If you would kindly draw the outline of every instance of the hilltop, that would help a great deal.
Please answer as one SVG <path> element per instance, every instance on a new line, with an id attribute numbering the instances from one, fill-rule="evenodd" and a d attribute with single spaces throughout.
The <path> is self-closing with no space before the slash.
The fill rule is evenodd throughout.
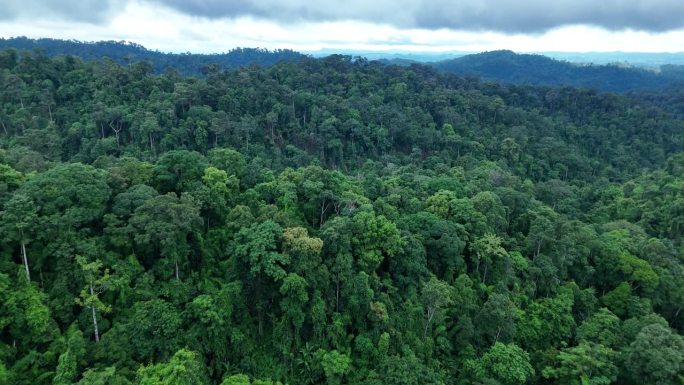
<path id="1" fill-rule="evenodd" d="M 627 91 L 665 88 L 682 79 L 672 68 L 677 66 L 668 66 L 670 71 L 659 73 L 655 71 L 640 68 L 614 64 L 604 65 L 580 64 L 553 59 L 539 54 L 520 54 L 507 50 L 500 50 L 468 55 L 448 60 L 439 61 L 431 64 L 435 67 L 443 71 L 461 75 L 475 75 L 487 79 L 505 83 L 539 85 L 564 85 L 582 87 L 592 87 L 605 91 L 623 92 Z"/>
<path id="2" fill-rule="evenodd" d="M 182 53 L 167 53 L 148 49 L 141 45 L 132 42 L 122 41 L 108 41 L 88 42 L 45 38 L 33 39 L 22 37 L 6 39 L 0 38 L 0 50 L 9 49 L 16 49 L 20 51 L 39 51 L 50 57 L 61 55 L 72 55 L 87 61 L 101 59 L 106 56 L 120 64 L 127 64 L 140 61 L 148 61 L 152 63 L 156 73 L 160 73 L 171 66 L 184 75 L 201 75 L 208 65 L 216 64 L 222 69 L 233 69 L 252 64 L 264 66 L 272 65 L 282 60 L 289 61 L 298 60 L 306 56 L 298 52 L 286 49 L 280 50 L 270 50 L 258 48 L 233 48 L 224 53 L 208 54 Z"/>

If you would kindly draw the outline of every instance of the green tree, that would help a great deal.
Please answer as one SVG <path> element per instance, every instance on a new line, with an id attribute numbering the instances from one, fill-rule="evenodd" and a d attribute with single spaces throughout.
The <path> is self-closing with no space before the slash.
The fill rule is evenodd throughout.
<path id="1" fill-rule="evenodd" d="M 223 148 L 216 148 L 209 151 L 208 155 L 208 159 L 211 165 L 226 172 L 229 176 L 233 175 L 238 178 L 242 177 L 245 171 L 246 163 L 243 155 L 233 149 Z"/>
<path id="2" fill-rule="evenodd" d="M 419 358 L 414 355 L 401 356 L 397 355 L 391 355 L 382 360 L 380 367 L 377 370 L 378 374 L 376 383 L 381 384 L 396 385 L 424 384 L 429 385 L 443 385 L 446 383 L 443 373 L 423 363 Z"/>
<path id="3" fill-rule="evenodd" d="M 203 155 L 193 151 L 177 150 L 167 152 L 161 156 L 154 168 L 154 177 L 155 185 L 159 191 L 163 193 L 172 192 L 180 193 L 184 191 L 188 191 L 195 182 L 201 180 L 203 174 L 207 166 L 207 162 Z"/>
<path id="4" fill-rule="evenodd" d="M 636 383 L 645 383 L 661 385 L 677 384 L 684 373 L 684 339 L 679 335 L 671 331 L 668 327 L 657 324 L 652 324 L 643 328 L 629 347 L 626 357 L 626 365 L 632 379 Z"/>
<path id="5" fill-rule="evenodd" d="M 81 380 L 76 385 L 131 385 L 131 382 L 116 372 L 116 369 L 113 365 L 100 370 L 93 369 L 89 369 L 84 372 Z"/>
<path id="6" fill-rule="evenodd" d="M 7 385 L 8 383 L 8 377 L 7 370 L 4 364 L 2 363 L 0 363 L 0 385 Z"/>
<path id="7" fill-rule="evenodd" d="M 248 376 L 243 374 L 236 374 L 225 378 L 221 383 L 221 385 L 251 385 L 251 382 Z"/>
<path id="8" fill-rule="evenodd" d="M 332 385 L 337 384 L 341 384 L 345 375 L 349 373 L 352 368 L 351 365 L 351 359 L 349 355 L 338 352 L 337 350 L 327 351 L 321 349 L 316 352 L 316 356 L 325 375 L 326 381 L 327 383 Z"/>
<path id="9" fill-rule="evenodd" d="M 18 189 L 21 185 L 23 180 L 23 176 L 20 172 L 5 164 L 2 164 L 2 158 L 0 158 L 0 206 L 6 202 L 10 197 L 12 193 Z"/>
<path id="10" fill-rule="evenodd" d="M 370 272 L 376 269 L 383 261 L 386 256 L 391 256 L 398 252 L 401 248 L 401 240 L 396 225 L 382 216 L 377 216 L 370 212 L 360 212 L 353 216 L 350 225 L 350 229 L 353 235 L 351 241 L 352 252 L 360 269 Z"/>
<path id="11" fill-rule="evenodd" d="M 507 252 L 501 245 L 501 238 L 492 234 L 486 234 L 482 237 L 477 239 L 471 244 L 470 248 L 473 255 L 476 268 L 476 271 L 480 272 L 480 266 L 482 266 L 482 284 L 486 283 L 488 268 L 493 265 L 511 265 L 510 259 Z"/>
<path id="12" fill-rule="evenodd" d="M 278 291 L 278 287 L 275 283 L 282 281 L 287 275 L 285 268 L 289 263 L 288 256 L 280 252 L 280 246 L 283 230 L 277 223 L 269 220 L 261 223 L 257 223 L 247 228 L 240 230 L 236 236 L 230 253 L 236 258 L 238 271 L 245 283 L 248 290 L 247 296 L 251 296 L 250 305 L 256 312 L 259 336 L 263 334 L 263 328 L 265 313 L 270 306 L 270 301 L 274 293 Z"/>
<path id="13" fill-rule="evenodd" d="M 276 382 L 268 380 L 256 380 L 250 381 L 249 376 L 242 374 L 237 374 L 233 375 L 224 378 L 220 385 L 283 385 L 277 381 Z"/>
<path id="14" fill-rule="evenodd" d="M 445 282 L 438 280 L 435 276 L 431 276 L 429 281 L 425 282 L 422 288 L 421 297 L 425 311 L 425 315 L 423 336 L 426 337 L 434 318 L 442 311 L 453 303 L 453 288 L 451 287 Z"/>
<path id="15" fill-rule="evenodd" d="M 619 257 L 619 268 L 628 278 L 629 282 L 633 284 L 635 289 L 641 288 L 646 293 L 652 293 L 659 284 L 659 277 L 650 264 L 646 261 L 629 254 L 624 254 Z"/>
<path id="16" fill-rule="evenodd" d="M 111 191 L 106 182 L 106 172 L 79 163 L 61 164 L 30 179 L 17 191 L 27 197 L 16 202 L 15 209 L 22 209 L 14 214 L 29 220 L 33 215 L 33 208 L 35 208 L 35 228 L 26 227 L 25 236 L 33 234 L 32 243 L 40 247 L 41 253 L 33 260 L 34 269 L 46 267 L 52 268 L 70 258 L 79 248 L 78 244 L 97 227 L 105 212 Z"/>
<path id="17" fill-rule="evenodd" d="M 85 281 L 86 286 L 82 289 L 78 298 L 76 298 L 76 303 L 86 308 L 90 309 L 93 326 L 94 337 L 96 342 L 100 342 L 100 336 L 97 318 L 97 312 L 106 313 L 111 311 L 111 307 L 101 301 L 100 295 L 108 289 L 112 283 L 112 279 L 109 273 L 109 269 L 101 270 L 103 266 L 102 262 L 98 260 L 89 263 L 87 258 L 82 256 L 76 256 L 76 260 L 82 271 Z"/>
<path id="18" fill-rule="evenodd" d="M 190 245 L 190 238 L 202 224 L 202 220 L 199 215 L 199 210 L 194 201 L 178 197 L 173 193 L 157 196 L 146 201 L 136 209 L 130 219 L 130 223 L 136 231 L 134 238 L 139 245 L 150 247 L 169 263 L 173 265 L 176 280 L 180 280 L 180 265 L 186 262 L 187 257 L 191 250 Z"/>
<path id="19" fill-rule="evenodd" d="M 307 291 L 307 281 L 295 273 L 290 273 L 284 278 L 279 292 L 284 296 L 280 303 L 281 308 L 287 319 L 291 322 L 294 329 L 294 335 L 298 338 L 299 331 L 303 326 L 306 313 L 304 307 L 309 299 Z"/>
<path id="20" fill-rule="evenodd" d="M 50 307 L 48 305 L 48 299 L 45 293 L 32 283 L 25 280 L 23 274 L 18 279 L 16 284 L 10 286 L 11 281 L 4 275 L 0 274 L 0 287 L 6 293 L 0 306 L 3 310 L 0 325 L 8 328 L 9 334 L 17 345 L 23 351 L 29 351 L 29 347 L 39 345 L 52 340 L 57 332 Z"/>
<path id="21" fill-rule="evenodd" d="M 563 288 L 557 296 L 549 298 L 545 298 L 532 302 L 520 317 L 518 325 L 518 335 L 523 342 L 525 347 L 540 350 L 549 346 L 559 346 L 571 336 L 575 326 L 572 310 L 574 303 L 574 297 L 571 291 L 567 288 Z"/>
<path id="22" fill-rule="evenodd" d="M 27 280 L 30 280 L 30 273 L 29 262 L 26 247 L 27 243 L 31 241 L 33 233 L 37 226 L 37 210 L 35 204 L 26 195 L 17 193 L 5 204 L 4 211 L 0 212 L 0 227 L 6 236 L 7 241 L 14 240 L 19 242 L 20 248 L 20 252 L 24 266 Z"/>
<path id="23" fill-rule="evenodd" d="M 101 217 L 105 210 L 110 194 L 110 189 L 106 183 L 106 177 L 104 172 L 82 164 L 76 163 L 72 164 L 61 164 L 27 181 L 20 190 L 38 209 L 38 217 L 44 228 L 55 230 L 59 228 L 75 228 L 79 226 L 86 225 Z M 47 239 L 55 234 L 53 230 L 44 234 Z"/>
<path id="24" fill-rule="evenodd" d="M 305 228 L 299 227 L 293 227 L 284 229 L 282 237 L 282 247 L 284 252 L 289 256 L 290 262 L 290 269 L 302 277 L 306 276 L 308 281 L 315 287 L 320 288 L 327 284 L 328 277 L 328 273 L 322 260 L 321 255 L 323 247 L 323 241 L 319 238 L 309 236 L 308 232 Z"/>
<path id="25" fill-rule="evenodd" d="M 600 344 L 596 344 L 591 342 L 582 342 L 578 346 L 564 349 L 557 355 L 558 367 L 546 367 L 543 371 L 543 376 L 548 379 L 554 380 L 561 385 L 608 385 L 614 382 L 617 378 L 618 370 L 614 363 L 618 354 L 611 349 Z"/>
<path id="26" fill-rule="evenodd" d="M 195 352 L 181 349 L 172 356 L 168 363 L 160 363 L 141 367 L 137 372 L 139 385 L 207 385 L 209 382 L 206 375 L 204 366 Z"/>
<path id="27" fill-rule="evenodd" d="M 492 293 L 474 318 L 474 323 L 478 325 L 477 332 L 486 341 L 493 344 L 500 340 L 506 342 L 511 341 L 516 333 L 516 329 L 515 318 L 518 312 L 515 305 L 506 294 Z"/>
<path id="28" fill-rule="evenodd" d="M 620 319 L 606 308 L 601 308 L 601 309 L 583 322 L 578 328 L 577 333 L 577 340 L 585 342 L 595 342 L 603 345 L 607 347 L 611 347 L 615 345 L 618 339 L 618 335 L 620 324 Z"/>
<path id="29" fill-rule="evenodd" d="M 66 351 L 59 356 L 58 363 L 55 376 L 53 380 L 53 385 L 70 385 L 74 383 L 79 373 L 79 365 L 86 355 L 86 347 L 82 332 L 73 324 L 67 331 L 66 342 L 67 347 Z"/>
<path id="30" fill-rule="evenodd" d="M 206 217 L 207 226 L 214 222 L 220 225 L 226 217 L 228 209 L 233 202 L 239 190 L 239 184 L 238 179 L 234 176 L 230 176 L 224 171 L 211 166 L 205 169 L 202 181 L 209 191 L 207 198 L 207 204 L 209 213 Z M 210 221 L 210 218 L 215 218 L 214 221 Z"/>
<path id="31" fill-rule="evenodd" d="M 482 380 L 489 378 L 498 381 L 502 384 L 509 385 L 525 384 L 528 380 L 535 372 L 530 363 L 529 354 L 516 345 L 497 342 L 477 360 L 470 360 L 466 362 L 466 367 L 474 374 L 475 378 Z"/>
<path id="32" fill-rule="evenodd" d="M 266 276 L 274 280 L 282 280 L 286 274 L 284 267 L 289 263 L 288 257 L 278 252 L 283 230 L 278 224 L 272 221 L 266 221 L 241 230 L 236 236 L 233 251 L 234 255 L 246 265 L 251 275 L 257 277 L 262 276 Z"/>
<path id="33" fill-rule="evenodd" d="M 130 316 L 124 326 L 125 336 L 130 340 L 133 357 L 140 362 L 150 362 L 167 359 L 178 347 L 178 343 L 181 336 L 180 330 L 182 323 L 182 317 L 178 310 L 169 302 L 159 299 L 153 299 L 145 301 L 137 301 L 132 307 Z"/>

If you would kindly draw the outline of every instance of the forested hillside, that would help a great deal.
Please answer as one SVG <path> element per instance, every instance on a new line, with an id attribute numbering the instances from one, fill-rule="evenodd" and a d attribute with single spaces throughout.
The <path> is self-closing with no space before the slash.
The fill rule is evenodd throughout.
<path id="1" fill-rule="evenodd" d="M 15 49 L 20 52 L 27 51 L 32 52 L 36 50 L 47 56 L 69 55 L 76 56 L 84 60 L 100 60 L 106 57 L 122 65 L 143 61 L 150 61 L 156 73 L 162 73 L 169 68 L 173 68 L 184 75 L 201 75 L 208 71 L 208 66 L 215 65 L 222 69 L 233 69 L 253 64 L 265 66 L 274 64 L 282 60 L 287 61 L 295 61 L 305 56 L 300 53 L 290 50 L 270 50 L 253 48 L 235 48 L 219 54 L 197 54 L 187 53 L 181 54 L 165 53 L 148 49 L 138 44 L 122 41 L 109 41 L 87 42 L 46 38 L 38 39 L 32 39 L 24 37 L 7 38 L 0 38 L 0 50 Z"/>
<path id="2" fill-rule="evenodd" d="M 501 85 L 445 74 L 426 66 L 397 67 L 340 56 L 223 71 L 211 66 L 203 78 L 183 77 L 173 70 L 157 76 L 149 63 L 84 62 L 74 57 L 18 56 L 6 50 L 0 56 L 0 385 L 68 385 L 425 384 L 680 384 L 684 375 L 684 245 L 684 122 L 658 107 L 668 98 L 630 98 L 584 89 Z"/>
<path id="3" fill-rule="evenodd" d="M 641 68 L 615 65 L 583 65 L 555 59 L 541 55 L 523 54 L 503 50 L 466 55 L 455 58 L 424 63 L 442 71 L 463 76 L 478 76 L 484 79 L 510 84 L 589 87 L 604 91 L 618 92 L 641 91 L 657 91 L 668 88 L 678 88 L 684 81 L 684 65 L 662 65 L 658 72 Z M 150 50 L 136 43 L 110 41 L 88 42 L 45 38 L 41 39 L 31 39 L 24 37 L 6 39 L 0 37 L 0 49 L 16 49 L 20 55 L 24 52 L 38 52 L 50 57 L 62 55 L 72 55 L 88 61 L 108 58 L 123 66 L 143 61 L 150 61 L 155 73 L 160 74 L 167 70 L 174 69 L 182 75 L 204 77 L 211 71 L 228 69 L 234 69 L 250 65 L 270 66 L 281 61 L 296 62 L 307 56 L 288 49 L 270 51 L 265 49 L 245 48 L 236 48 L 221 54 L 173 54 Z M 384 64 L 407 66 L 420 63 L 407 58 L 378 59 Z M 429 57 L 417 56 L 426 62 Z M 370 58 L 378 55 L 369 54 Z"/>
<path id="4" fill-rule="evenodd" d="M 481 76 L 486 79 L 515 84 L 546 85 L 561 85 L 581 87 L 592 87 L 605 91 L 622 92 L 640 90 L 657 90 L 681 83 L 684 79 L 681 65 L 667 65 L 661 67 L 661 71 L 657 72 L 640 68 L 615 65 L 584 65 L 557 60 L 542 55 L 520 54 L 505 50 L 487 52 L 459 57 L 454 59 L 440 61 L 432 64 L 437 68 L 444 71 L 461 75 L 474 75 Z"/>

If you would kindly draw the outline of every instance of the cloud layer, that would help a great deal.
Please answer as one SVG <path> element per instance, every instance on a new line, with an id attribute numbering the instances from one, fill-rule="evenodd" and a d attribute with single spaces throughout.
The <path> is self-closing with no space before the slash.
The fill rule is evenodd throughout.
<path id="1" fill-rule="evenodd" d="M 114 16 L 124 9 L 128 1 L 106 0 L 3 0 L 0 12 L 0 21 L 7 20 L 29 20 L 37 18 L 55 20 L 63 20 L 96 23 L 103 23 L 110 17 Z"/>
<path id="2" fill-rule="evenodd" d="M 3 0 L 3 9 L 0 13 L 0 20 L 34 19 L 65 20 L 101 24 L 121 13 L 130 3 L 143 3 L 153 7 L 165 6 L 189 16 L 215 20 L 248 17 L 289 25 L 304 22 L 357 21 L 389 25 L 401 29 L 421 29 L 432 30 L 445 29 L 467 31 L 494 31 L 506 33 L 542 33 L 555 28 L 571 25 L 590 25 L 612 30 L 628 29 L 655 32 L 669 31 L 684 27 L 684 1 L 678 0 L 403 0 L 155 0 Z"/>
<path id="3" fill-rule="evenodd" d="M 388 24 L 401 28 L 472 30 L 487 30 L 511 33 L 540 33 L 556 27 L 579 24 L 598 26 L 610 30 L 630 29 L 657 32 L 672 30 L 684 27 L 684 1 L 678 0 L 458 0 L 315 0 L 148 0 L 166 5 L 186 14 L 213 19 L 247 16 L 277 21 L 283 23 L 354 20 Z"/>
<path id="4" fill-rule="evenodd" d="M 523 52 L 562 51 L 582 52 L 587 51 L 684 52 L 684 1 L 587 0 L 455 0 L 451 1 L 441 0 L 345 0 L 341 3 L 325 0 L 306 2 L 302 0 L 105 0 L 0 0 L 0 37 L 26 36 L 35 38 L 48 37 L 89 41 L 106 40 L 126 40 L 139 43 L 149 48 L 173 52 L 223 52 L 235 47 L 289 48 L 304 51 L 333 50 L 389 52 L 474 52 L 499 49 L 510 49 Z"/>

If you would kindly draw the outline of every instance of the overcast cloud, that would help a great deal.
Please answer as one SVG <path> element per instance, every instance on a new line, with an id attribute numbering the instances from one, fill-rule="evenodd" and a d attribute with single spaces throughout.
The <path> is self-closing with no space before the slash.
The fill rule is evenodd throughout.
<path id="1" fill-rule="evenodd" d="M 680 0 L 457 0 L 323 0 L 317 1 L 295 0 L 156 0 L 187 14 L 211 18 L 252 16 L 285 22 L 310 21 L 358 20 L 385 23 L 401 28 L 477 30 L 488 30 L 506 32 L 542 32 L 555 27 L 578 24 L 599 26 L 610 30 L 629 29 L 652 31 L 664 31 L 684 27 L 684 1 Z"/>
<path id="2" fill-rule="evenodd" d="M 142 0 L 167 6 L 187 15 L 215 19 L 249 16 L 289 24 L 302 22 L 341 21 L 352 20 L 387 24 L 399 28 L 474 30 L 484 30 L 514 33 L 540 33 L 556 27 L 581 24 L 602 27 L 609 30 L 629 29 L 660 32 L 684 27 L 684 1 L 679 0 L 435 0 L 252 0 Z M 97 23 L 101 23 L 124 9 L 129 0 L 3 0 L 0 19 L 9 20 L 18 18 L 47 17 Z"/>
<path id="3" fill-rule="evenodd" d="M 106 0 L 2 0 L 0 3 L 0 22 L 10 20 L 29 20 L 39 18 L 45 18 L 98 23 L 106 22 L 107 18 L 111 17 L 124 9 L 128 1 Z"/>
<path id="4" fill-rule="evenodd" d="M 127 40 L 142 44 L 149 48 L 175 52 L 223 52 L 235 47 L 291 48 L 296 50 L 313 51 L 323 48 L 353 50 L 388 51 L 477 51 L 497 49 L 510 49 L 521 51 L 684 51 L 684 0 L 344 0 L 338 1 L 266 0 L 0 0 L 0 37 L 25 36 L 87 40 Z"/>

